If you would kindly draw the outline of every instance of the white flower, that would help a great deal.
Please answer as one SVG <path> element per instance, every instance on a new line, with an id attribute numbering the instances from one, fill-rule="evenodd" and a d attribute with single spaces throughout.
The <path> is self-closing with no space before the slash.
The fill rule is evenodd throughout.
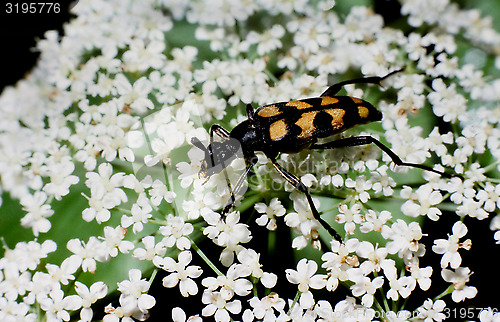
<path id="1" fill-rule="evenodd" d="M 384 277 L 380 276 L 376 277 L 372 280 L 368 277 L 363 275 L 360 269 L 354 269 L 349 271 L 349 280 L 356 283 L 350 287 L 352 292 L 353 296 L 358 297 L 362 296 L 362 304 L 367 307 L 372 307 L 374 298 L 374 294 L 384 283 Z"/>
<path id="2" fill-rule="evenodd" d="M 394 260 L 389 259 L 384 261 L 381 265 L 384 271 L 384 275 L 385 275 L 389 283 L 390 288 L 387 292 L 387 298 L 397 301 L 400 295 L 404 298 L 408 297 L 414 289 L 416 285 L 416 281 L 411 277 L 406 276 L 402 276 L 398 278 L 398 273 L 395 264 Z"/>
<path id="3" fill-rule="evenodd" d="M 48 321 L 70 321 L 70 315 L 68 311 L 76 310 L 80 308 L 82 304 L 82 299 L 77 295 L 64 296 L 64 292 L 59 289 L 54 289 L 48 294 L 49 296 L 44 297 L 39 300 L 40 306 L 42 310 L 46 312 Z"/>
<path id="4" fill-rule="evenodd" d="M 198 286 L 193 280 L 193 278 L 198 278 L 202 273 L 200 266 L 188 266 L 192 259 L 192 255 L 190 251 L 182 251 L 178 256 L 178 263 L 170 257 L 161 258 L 156 256 L 153 261 L 154 265 L 172 273 L 163 278 L 163 286 L 169 288 L 179 285 L 179 289 L 183 297 L 198 294 Z"/>
<path id="5" fill-rule="evenodd" d="M 133 225 L 133 233 L 141 232 L 143 229 L 143 224 L 147 223 L 152 216 L 151 212 L 152 208 L 150 204 L 148 199 L 145 194 L 140 194 L 137 200 L 137 202 L 132 205 L 131 212 L 131 216 L 123 215 L 121 218 L 121 225 L 125 228 L 129 227 L 129 226 Z"/>
<path id="6" fill-rule="evenodd" d="M 466 198 L 465 200 L 464 198 L 463 204 L 457 207 L 457 212 L 456 210 L 457 215 L 461 216 L 462 217 L 467 215 L 468 216 L 482 220 L 488 217 L 489 216 L 488 212 L 485 211 L 482 206 L 482 202 L 478 201 L 473 200 L 475 199 L 470 198 Z"/>
<path id="7" fill-rule="evenodd" d="M 254 207 L 255 207 L 256 211 L 263 214 L 258 218 L 256 220 L 257 224 L 261 226 L 266 226 L 266 229 L 273 230 L 277 229 L 275 216 L 282 216 L 286 214 L 286 209 L 282 205 L 278 198 L 273 198 L 269 204 L 269 206 L 263 203 L 256 203 Z"/>
<path id="8" fill-rule="evenodd" d="M 406 201 L 401 207 L 402 211 L 405 215 L 415 217 L 422 216 L 426 215 L 430 219 L 434 221 L 438 221 L 441 211 L 438 207 L 432 207 L 438 205 L 442 202 L 443 198 L 439 191 L 434 191 L 430 185 L 422 185 L 414 193 L 415 197 L 410 200 Z M 414 202 L 418 200 L 418 203 Z M 403 197 L 403 190 L 402 195 Z"/>
<path id="9" fill-rule="evenodd" d="M 387 242 L 386 247 L 389 253 L 392 254 L 398 253 L 398 257 L 408 260 L 415 256 L 421 256 L 425 251 L 425 246 L 419 243 L 419 241 L 423 236 L 421 228 L 417 222 L 412 222 L 408 224 L 401 219 L 396 219 L 398 220 L 389 227 L 384 225 L 382 229 L 382 236 L 386 239 L 391 239 L 392 241 Z"/>
<path id="10" fill-rule="evenodd" d="M 301 293 L 301 299 L 305 302 L 307 302 L 306 306 L 310 307 L 312 300 L 312 294 L 309 289 L 320 289 L 325 287 L 327 282 L 326 279 L 327 275 L 317 274 L 315 275 L 318 267 L 317 263 L 313 261 L 309 261 L 306 259 L 301 259 L 297 265 L 297 270 L 290 269 L 286 269 L 286 277 L 290 283 L 298 284 L 298 289 Z"/>
<path id="11" fill-rule="evenodd" d="M 186 315 L 184 311 L 180 308 L 178 307 L 176 307 L 172 309 L 172 321 L 175 322 L 187 322 L 185 321 L 194 322 L 202 322 L 202 318 L 197 315 L 196 316 L 192 316 L 187 319 L 186 320 Z"/>
<path id="12" fill-rule="evenodd" d="M 23 207 L 23 210 L 28 213 L 21 219 L 21 223 L 23 227 L 31 227 L 33 231 L 34 236 L 38 236 L 40 232 L 44 233 L 49 231 L 51 227 L 51 223 L 47 218 L 53 215 L 54 212 L 49 204 L 44 204 L 47 200 L 47 196 L 44 192 L 38 191 L 33 194 L 34 195 L 29 194 L 20 199 L 20 203 Z"/>
<path id="13" fill-rule="evenodd" d="M 146 260 L 151 261 L 157 256 L 162 256 L 166 253 L 166 248 L 164 244 L 160 242 L 156 244 L 154 236 L 147 236 L 142 239 L 142 243 L 143 243 L 145 248 L 140 248 L 138 247 L 134 249 L 133 256 L 140 260 Z"/>
<path id="14" fill-rule="evenodd" d="M 230 266 L 234 259 L 234 252 L 241 248 L 240 243 L 246 243 L 250 241 L 252 237 L 247 225 L 240 223 L 239 222 L 240 217 L 238 212 L 232 212 L 227 215 L 224 221 L 219 214 L 212 212 L 202 216 L 209 225 L 204 229 L 203 233 L 213 240 L 217 245 L 225 247 L 221 255 L 221 262 L 226 266 Z"/>
<path id="15" fill-rule="evenodd" d="M 236 314 L 241 311 L 241 302 L 238 300 L 234 300 L 229 302 L 225 300 L 222 296 L 220 292 L 213 292 L 209 290 L 205 290 L 202 297 L 202 303 L 207 304 L 202 311 L 202 316 L 210 316 L 214 315 L 215 320 L 219 322 L 230 322 L 230 317 L 229 313 Z"/>
<path id="16" fill-rule="evenodd" d="M 479 314 L 479 320 L 482 322 L 498 322 L 500 319 L 500 312 L 498 312 L 494 311 L 490 308 L 486 309 L 483 309 Z"/>
<path id="17" fill-rule="evenodd" d="M 465 113 L 467 100 L 460 94 L 456 93 L 456 84 L 452 83 L 448 88 L 441 78 L 435 78 L 432 83 L 432 87 L 435 91 L 428 94 L 428 98 L 433 106 L 434 113 L 438 116 L 443 116 L 444 121 L 449 122 L 455 122 L 457 119 L 461 119 Z"/>
<path id="18" fill-rule="evenodd" d="M 144 279 L 141 279 L 141 271 L 138 269 L 130 269 L 129 272 L 129 280 L 124 280 L 121 282 L 117 283 L 118 289 L 121 293 L 120 298 L 127 299 L 129 307 L 137 307 L 142 313 L 147 314 L 149 309 L 154 306 L 156 302 L 155 298 L 150 295 L 145 294 L 149 289 L 150 285 L 149 282 Z"/>
<path id="19" fill-rule="evenodd" d="M 176 197 L 176 193 L 173 191 L 169 191 L 164 183 L 157 179 L 157 180 L 154 181 L 152 185 L 152 189 L 149 191 L 151 203 L 155 206 L 159 206 L 162 200 L 164 200 L 168 203 L 172 203 L 175 197 Z"/>
<path id="20" fill-rule="evenodd" d="M 267 322 L 276 321 L 286 321 L 289 319 L 284 310 L 285 305 L 285 301 L 279 297 L 277 293 L 272 293 L 260 299 L 256 297 L 254 297 L 249 300 L 249 303 L 252 308 L 253 314 L 255 318 L 260 319 Z M 275 312 L 280 315 L 276 316 Z"/>
<path id="21" fill-rule="evenodd" d="M 360 214 L 361 209 L 361 205 L 355 202 L 350 208 L 345 204 L 339 204 L 338 208 L 340 212 L 336 217 L 336 223 L 345 223 L 344 228 L 347 234 L 353 235 L 357 224 L 361 224 L 364 220 L 364 216 Z"/>
<path id="22" fill-rule="evenodd" d="M 67 248 L 73 253 L 80 258 L 81 262 L 82 270 L 85 272 L 89 272 L 94 273 L 96 269 L 96 261 L 104 262 L 108 260 L 109 258 L 107 247 L 104 242 L 100 242 L 95 236 L 91 236 L 86 244 L 78 239 L 72 239 L 67 242 Z"/>
<path id="23" fill-rule="evenodd" d="M 247 36 L 246 40 L 251 44 L 257 44 L 257 53 L 261 56 L 278 48 L 282 48 L 282 43 L 279 39 L 285 35 L 285 30 L 282 25 L 276 25 L 271 26 L 271 28 L 267 30 L 262 33 L 258 33 L 254 31 L 250 31 Z"/>
<path id="24" fill-rule="evenodd" d="M 46 264 L 47 272 L 51 278 L 55 283 L 60 283 L 63 285 L 67 285 L 69 282 L 69 280 L 75 280 L 75 276 L 73 275 L 77 270 L 80 267 L 81 261 L 78 257 L 73 255 L 67 258 L 62 262 L 60 267 L 56 265 L 50 264 Z"/>
<path id="25" fill-rule="evenodd" d="M 469 250 L 471 246 L 471 240 L 469 239 L 461 243 L 459 241 L 467 232 L 467 228 L 463 222 L 459 221 L 453 225 L 452 230 L 453 234 L 448 236 L 448 240 L 443 239 L 439 239 L 435 240 L 432 249 L 435 253 L 439 254 L 443 254 L 441 261 L 441 267 L 446 268 L 449 264 L 451 268 L 455 269 L 459 267 L 462 261 L 461 257 L 458 251 L 459 248 L 463 248 Z"/>
<path id="26" fill-rule="evenodd" d="M 359 175 L 361 176 L 356 177 L 356 181 L 350 178 L 345 179 L 345 186 L 348 188 L 354 188 L 355 198 L 357 200 L 361 201 L 362 203 L 366 203 L 370 198 L 370 196 L 368 192 L 368 190 L 372 188 L 372 183 L 368 181 L 364 175 Z"/>
<path id="27" fill-rule="evenodd" d="M 487 181 L 485 187 L 477 193 L 476 197 L 479 201 L 484 202 L 483 206 L 486 211 L 491 212 L 495 210 L 495 207 L 500 208 L 500 183 L 495 186 Z"/>
<path id="28" fill-rule="evenodd" d="M 141 114 L 145 113 L 149 109 L 153 109 L 154 105 L 152 101 L 148 98 L 148 94 L 152 91 L 152 86 L 150 82 L 146 77 L 142 77 L 135 81 L 132 85 L 129 81 L 124 75 L 120 73 L 116 77 L 114 81 L 114 85 L 117 91 L 121 96 L 125 104 L 127 104 L 138 113 Z"/>
<path id="29" fill-rule="evenodd" d="M 171 247 L 175 245 L 179 250 L 185 250 L 191 248 L 191 242 L 188 236 L 192 233 L 194 229 L 192 224 L 186 223 L 182 217 L 174 216 L 170 213 L 167 217 L 167 225 L 163 226 L 159 228 L 160 233 L 165 236 L 162 242 L 167 247 Z"/>
<path id="30" fill-rule="evenodd" d="M 386 248 L 382 247 L 375 247 L 372 243 L 365 241 L 361 241 L 356 249 L 356 253 L 361 257 L 367 259 L 360 265 L 361 271 L 362 269 L 363 274 L 367 275 L 372 272 L 376 272 L 380 271 L 381 264 L 385 259 L 388 253 Z"/>
<path id="31" fill-rule="evenodd" d="M 438 321 L 439 322 L 445 319 L 446 317 L 445 313 L 442 313 L 446 305 L 446 303 L 442 300 L 438 300 L 434 302 L 430 299 L 427 299 L 422 306 L 417 309 L 418 313 L 418 317 L 426 322 Z"/>
<path id="32" fill-rule="evenodd" d="M 245 265 L 237 264 L 232 264 L 228 269 L 226 275 L 220 275 L 216 277 L 208 277 L 202 280 L 202 285 L 205 286 L 209 291 L 214 291 L 220 287 L 220 295 L 226 300 L 230 300 L 235 294 L 239 296 L 245 296 L 249 294 L 252 288 L 252 284 L 249 280 L 243 277 L 248 276 L 250 272 Z"/>
<path id="33" fill-rule="evenodd" d="M 465 267 L 458 267 L 454 272 L 450 270 L 446 269 L 442 270 L 441 274 L 444 280 L 453 284 L 454 289 L 452 293 L 452 298 L 454 302 L 461 302 L 467 298 L 471 298 L 475 297 L 477 293 L 477 289 L 475 287 L 466 285 L 469 280 L 470 275 L 472 274 L 469 268 Z"/>
<path id="34" fill-rule="evenodd" d="M 104 238 L 102 238 L 107 246 L 109 255 L 112 257 L 116 257 L 118 254 L 118 250 L 122 253 L 127 253 L 134 248 L 134 244 L 130 241 L 124 240 L 127 230 L 120 226 L 115 227 L 105 226 L 104 229 Z"/>
<path id="35" fill-rule="evenodd" d="M 123 183 L 124 173 L 113 173 L 113 168 L 111 164 L 108 163 L 104 163 L 98 166 L 98 173 L 92 172 L 87 172 L 86 175 L 87 179 L 86 184 L 91 190 L 92 195 L 98 196 L 103 199 L 103 204 L 108 210 L 112 203 L 115 207 L 116 206 L 128 200 L 127 196 L 123 190 L 119 188 Z"/>
<path id="36" fill-rule="evenodd" d="M 80 298 L 82 299 L 82 309 L 80 312 L 80 316 L 82 321 L 91 321 L 93 316 L 93 312 L 91 306 L 93 304 L 98 300 L 105 297 L 107 294 L 108 289 L 107 285 L 102 282 L 96 282 L 90 286 L 90 290 L 86 285 L 82 283 L 77 281 L 75 284 L 75 290 Z"/>
<path id="37" fill-rule="evenodd" d="M 370 180 L 374 182 L 372 188 L 376 193 L 383 192 L 383 196 L 391 196 L 393 193 L 393 189 L 397 184 L 392 177 L 387 174 L 388 166 L 383 164 L 382 166 L 378 167 L 376 171 L 372 172 L 371 171 L 372 177 Z"/>
<path id="38" fill-rule="evenodd" d="M 316 238 L 313 238 L 320 226 L 320 224 L 313 216 L 308 203 L 305 197 L 297 194 L 291 194 L 290 198 L 293 198 L 293 201 L 295 212 L 288 213 L 285 217 L 285 222 L 287 226 L 291 227 L 302 235 L 295 238 L 292 243 L 292 247 L 300 250 L 307 246 L 307 241 Z M 317 204 L 316 199 L 313 199 L 316 207 L 318 208 L 319 202 Z"/>
<path id="39" fill-rule="evenodd" d="M 419 261 L 417 257 L 413 257 L 411 261 L 412 262 L 407 263 L 407 270 L 411 272 L 411 277 L 416 280 L 422 290 L 426 291 L 430 288 L 432 280 L 431 279 L 432 274 L 433 270 L 431 266 L 428 266 L 424 268 L 419 267 Z"/>
<path id="40" fill-rule="evenodd" d="M 163 65 L 166 58 L 163 52 L 165 48 L 165 42 L 162 40 L 153 40 L 146 44 L 144 42 L 141 38 L 135 38 L 129 43 L 130 49 L 123 53 L 123 59 L 126 64 L 126 69 L 133 71 L 143 71 L 149 68 L 160 69 Z"/>
<path id="41" fill-rule="evenodd" d="M 72 174 L 75 169 L 75 165 L 68 157 L 57 163 L 53 162 L 48 164 L 45 168 L 41 169 L 46 175 L 50 177 L 50 181 L 44 186 L 43 190 L 50 196 L 54 196 L 56 200 L 61 200 L 62 196 L 68 195 L 70 186 L 75 184 L 79 182 L 79 178 Z"/>
<path id="42" fill-rule="evenodd" d="M 369 208 L 364 217 L 365 221 L 361 224 L 360 228 L 360 232 L 367 233 L 371 231 L 380 232 L 387 221 L 393 217 L 389 211 L 383 210 L 377 215 L 377 212 Z"/>

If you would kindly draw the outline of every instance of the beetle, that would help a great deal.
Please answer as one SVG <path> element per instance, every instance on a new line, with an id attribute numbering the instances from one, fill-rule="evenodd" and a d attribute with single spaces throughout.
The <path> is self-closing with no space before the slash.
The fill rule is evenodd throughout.
<path id="1" fill-rule="evenodd" d="M 238 151 L 241 147 L 246 164 L 246 169 L 237 182 L 231 193 L 231 197 L 222 211 L 222 215 L 227 214 L 231 209 L 235 201 L 235 196 L 241 188 L 245 179 L 252 168 L 257 163 L 256 151 L 262 151 L 270 161 L 278 173 L 298 190 L 305 194 L 314 218 L 337 240 L 342 242 L 340 235 L 327 223 L 321 217 L 313 202 L 312 198 L 307 188 L 298 177 L 289 172 L 278 163 L 276 159 L 280 153 L 295 153 L 305 149 L 331 149 L 371 144 L 375 144 L 390 157 L 396 165 L 413 167 L 433 172 L 448 178 L 454 176 L 434 169 L 426 165 L 404 162 L 391 150 L 374 137 L 365 135 L 343 138 L 324 143 L 318 143 L 318 139 L 326 138 L 358 125 L 382 120 L 382 113 L 370 103 L 364 100 L 349 96 L 336 96 L 343 86 L 350 84 L 365 83 L 381 85 L 381 81 L 404 69 L 398 69 L 382 77 L 375 76 L 359 78 L 340 82 L 330 86 L 318 97 L 276 103 L 259 107 L 255 111 L 250 103 L 246 108 L 247 119 L 235 126 L 231 132 L 216 124 L 210 127 L 210 143 L 206 148 L 198 138 L 192 138 L 191 143 L 205 153 L 200 170 L 199 175 L 210 179 L 211 175 L 222 172 L 236 157 Z M 214 133 L 225 140 L 221 142 L 214 141 Z"/>

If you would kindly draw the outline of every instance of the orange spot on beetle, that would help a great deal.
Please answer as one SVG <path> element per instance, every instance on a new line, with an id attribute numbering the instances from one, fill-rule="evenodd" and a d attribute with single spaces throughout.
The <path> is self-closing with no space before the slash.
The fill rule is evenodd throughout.
<path id="1" fill-rule="evenodd" d="M 311 108 L 313 105 L 310 104 L 299 100 L 295 101 L 290 101 L 286 103 L 286 106 L 292 106 L 297 108 L 298 109 L 304 109 Z"/>
<path id="2" fill-rule="evenodd" d="M 356 104 L 362 104 L 363 102 L 364 101 L 358 98 L 352 97 L 351 96 L 352 101 Z"/>
<path id="3" fill-rule="evenodd" d="M 278 140 L 284 137 L 288 132 L 285 121 L 282 119 L 275 122 L 270 125 L 269 130 L 271 140 Z"/>
<path id="4" fill-rule="evenodd" d="M 274 105 L 267 105 L 269 106 L 264 106 L 259 109 L 257 113 L 258 116 L 265 117 L 272 117 L 280 114 L 282 111 L 278 110 L 280 109 Z"/>
<path id="5" fill-rule="evenodd" d="M 334 109 L 328 109 L 322 110 L 325 112 L 331 115 L 333 119 L 332 120 L 332 125 L 333 129 L 337 129 L 342 127 L 344 124 L 343 118 L 345 114 L 345 110 L 343 109 L 338 108 Z"/>
<path id="6" fill-rule="evenodd" d="M 363 106 L 358 106 L 358 115 L 362 118 L 367 118 L 369 115 L 369 111 L 367 107 Z"/>
<path id="7" fill-rule="evenodd" d="M 331 97 L 325 96 L 327 97 L 321 97 L 321 106 L 330 105 L 337 103 L 338 103 L 339 100 L 337 98 Z"/>
<path id="8" fill-rule="evenodd" d="M 302 131 L 298 136 L 299 138 L 304 139 L 311 137 L 316 128 L 313 123 L 314 119 L 319 111 L 310 111 L 312 112 L 303 113 L 300 119 L 298 119 L 295 123 L 296 125 L 300 127 Z"/>

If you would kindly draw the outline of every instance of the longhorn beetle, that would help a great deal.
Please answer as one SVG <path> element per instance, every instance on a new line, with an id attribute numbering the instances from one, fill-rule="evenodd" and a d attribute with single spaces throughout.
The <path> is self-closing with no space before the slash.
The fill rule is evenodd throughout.
<path id="1" fill-rule="evenodd" d="M 403 162 L 397 155 L 375 138 L 370 136 L 357 136 L 339 139 L 324 143 L 317 143 L 319 138 L 325 138 L 355 126 L 381 120 L 383 114 L 371 104 L 361 99 L 348 96 L 335 96 L 343 86 L 348 84 L 367 83 L 376 84 L 380 86 L 382 81 L 392 75 L 403 70 L 399 69 L 390 73 L 383 77 L 364 77 L 340 82 L 331 86 L 318 97 L 276 103 L 259 107 L 256 111 L 249 103 L 246 108 L 247 119 L 240 123 L 230 132 L 219 125 L 213 125 L 210 130 L 210 142 L 207 148 L 196 137 L 191 140 L 192 144 L 202 150 L 205 154 L 199 175 L 207 178 L 225 169 L 236 156 L 237 152 L 241 147 L 246 164 L 246 169 L 237 182 L 231 193 L 231 197 L 223 210 L 222 215 L 227 214 L 235 202 L 235 196 L 241 188 L 246 177 L 257 161 L 254 151 L 262 151 L 272 163 L 277 172 L 297 189 L 305 194 L 314 217 L 336 239 L 342 243 L 340 235 L 327 223 L 321 217 L 306 186 L 295 176 L 282 167 L 276 160 L 279 153 L 295 153 L 307 148 L 312 149 L 331 149 L 363 145 L 373 143 L 388 155 L 396 165 L 414 167 L 433 172 L 448 178 L 454 176 L 431 168 L 425 165 Z M 226 140 L 222 142 L 213 141 L 214 133 Z"/>

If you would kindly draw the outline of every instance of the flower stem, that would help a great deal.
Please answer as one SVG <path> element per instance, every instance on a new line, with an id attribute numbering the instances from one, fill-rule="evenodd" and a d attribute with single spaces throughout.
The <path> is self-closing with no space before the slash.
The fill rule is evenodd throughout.
<path id="1" fill-rule="evenodd" d="M 439 299 L 449 294 L 454 290 L 454 286 L 452 285 L 450 285 L 447 289 L 433 299 L 434 302 Z"/>
<path id="2" fill-rule="evenodd" d="M 224 275 L 215 265 L 203 252 L 195 243 L 193 240 L 190 240 L 193 248 L 197 253 L 207 264 L 216 274 L 220 276 L 224 276 Z"/>

